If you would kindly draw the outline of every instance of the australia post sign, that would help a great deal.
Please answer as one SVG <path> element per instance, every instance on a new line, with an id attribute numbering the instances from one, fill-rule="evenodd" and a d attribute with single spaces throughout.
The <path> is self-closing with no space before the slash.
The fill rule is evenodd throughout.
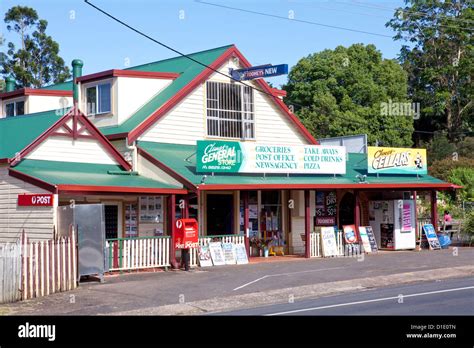
<path id="1" fill-rule="evenodd" d="M 368 173 L 404 174 L 427 174 L 427 160 L 426 149 L 406 148 L 376 147 L 368 147 L 368 153 L 367 157 L 368 161 Z"/>
<path id="2" fill-rule="evenodd" d="M 197 157 L 196 170 L 200 173 L 220 172 L 225 173 L 284 173 L 317 174 L 346 174 L 346 155 L 345 146 L 299 145 L 280 145 L 238 142 L 234 141 L 205 141 L 197 141 Z"/>
<path id="3" fill-rule="evenodd" d="M 20 194 L 22 195 L 18 195 L 18 206 L 53 206 L 53 199 L 54 195 L 52 194 Z"/>

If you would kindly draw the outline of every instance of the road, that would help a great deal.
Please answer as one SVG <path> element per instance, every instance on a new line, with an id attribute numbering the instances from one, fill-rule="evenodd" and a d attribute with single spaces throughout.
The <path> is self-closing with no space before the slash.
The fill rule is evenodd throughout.
<path id="1" fill-rule="evenodd" d="M 474 277 L 468 277 L 431 282 L 425 282 L 402 286 L 392 286 L 334 296 L 303 300 L 295 302 L 221 313 L 225 315 L 267 315 L 271 316 L 286 315 L 305 315 L 310 316 L 333 315 L 454 315 L 474 315 Z"/>

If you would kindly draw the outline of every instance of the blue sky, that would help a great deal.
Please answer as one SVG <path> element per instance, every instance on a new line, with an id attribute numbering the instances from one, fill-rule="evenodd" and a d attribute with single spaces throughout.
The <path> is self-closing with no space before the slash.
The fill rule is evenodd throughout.
<path id="1" fill-rule="evenodd" d="M 301 58 L 309 54 L 341 45 L 348 46 L 354 43 L 374 44 L 383 54 L 384 58 L 396 58 L 402 42 L 394 42 L 391 38 L 370 35 L 273 18 L 206 5 L 193 0 L 91 0 L 91 2 L 155 38 L 185 53 L 189 53 L 234 43 L 253 65 L 286 63 L 292 66 Z M 172 52 L 134 33 L 98 12 L 80 0 L 0 0 L 1 17 L 11 7 L 17 5 L 30 6 L 36 9 L 40 17 L 49 21 L 48 32 L 60 45 L 60 54 L 68 64 L 76 57 L 84 61 L 84 74 L 115 68 L 119 69 L 175 56 Z M 285 17 L 293 14 L 295 19 L 326 24 L 392 36 L 393 32 L 384 25 L 392 17 L 394 8 L 404 5 L 401 0 L 258 0 L 204 0 L 213 3 Z M 1 31 L 7 41 L 18 42 L 18 35 L 6 31 L 6 25 L 2 22 Z M 277 86 L 285 82 L 285 76 L 268 79 Z"/>

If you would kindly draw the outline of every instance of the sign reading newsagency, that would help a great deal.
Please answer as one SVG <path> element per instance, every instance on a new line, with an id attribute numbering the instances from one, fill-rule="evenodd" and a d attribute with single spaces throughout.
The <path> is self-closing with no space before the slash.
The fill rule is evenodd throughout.
<path id="1" fill-rule="evenodd" d="M 252 143 L 245 143 L 234 141 L 209 141 L 197 141 L 197 156 L 196 171 L 202 173 L 206 172 L 237 173 L 279 173 L 322 174 L 346 174 L 346 151 L 344 146 L 298 145 L 280 145 Z"/>

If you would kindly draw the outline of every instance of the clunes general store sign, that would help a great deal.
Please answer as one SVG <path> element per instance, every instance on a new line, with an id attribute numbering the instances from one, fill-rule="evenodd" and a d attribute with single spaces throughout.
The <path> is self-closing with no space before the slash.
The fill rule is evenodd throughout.
<path id="1" fill-rule="evenodd" d="M 231 173 L 279 173 L 322 174 L 346 174 L 346 154 L 345 147 L 339 146 L 299 145 L 276 145 L 253 143 L 245 143 L 233 141 L 197 141 L 197 172 L 204 173 L 214 172 Z"/>
<path id="2" fill-rule="evenodd" d="M 426 149 L 376 147 L 368 147 L 368 173 L 399 174 L 427 174 L 427 160 Z"/>

